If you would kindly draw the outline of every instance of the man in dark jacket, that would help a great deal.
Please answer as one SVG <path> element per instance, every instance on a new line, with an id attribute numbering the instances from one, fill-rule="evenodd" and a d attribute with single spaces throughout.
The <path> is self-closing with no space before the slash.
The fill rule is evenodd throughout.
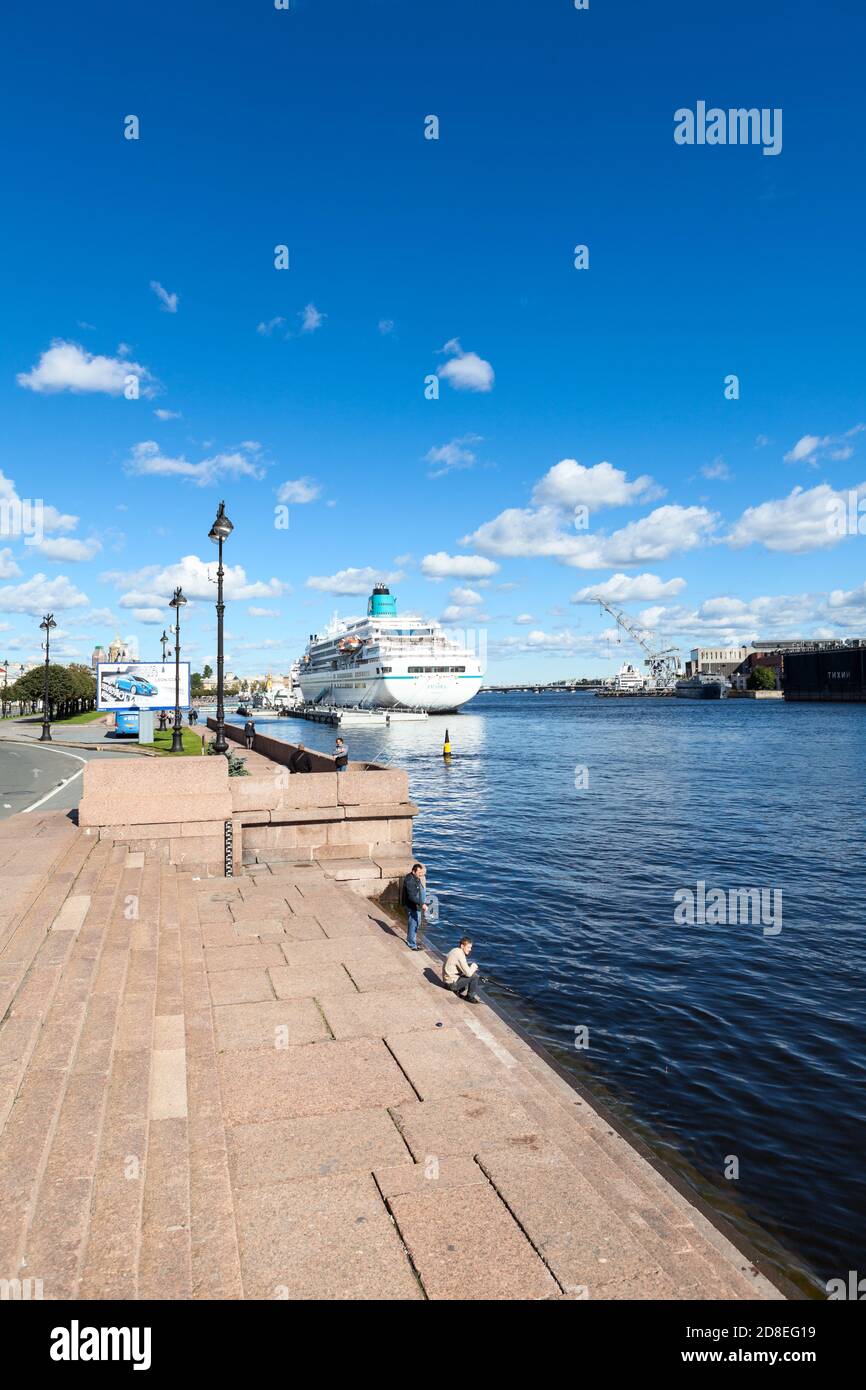
<path id="1" fill-rule="evenodd" d="M 296 751 L 290 756 L 288 765 L 291 773 L 308 773 L 312 771 L 312 764 L 311 759 L 303 744 L 299 743 L 296 748 Z"/>
<path id="2" fill-rule="evenodd" d="M 425 870 L 422 864 L 414 863 L 410 873 L 405 876 L 403 883 L 403 897 L 407 912 L 407 945 L 410 949 L 417 950 L 417 931 L 423 927 L 423 915 L 425 910 L 426 890 L 424 879 Z"/>
<path id="3" fill-rule="evenodd" d="M 244 726 L 245 745 L 248 750 L 252 750 L 255 736 L 255 726 L 252 717 L 249 717 Z"/>

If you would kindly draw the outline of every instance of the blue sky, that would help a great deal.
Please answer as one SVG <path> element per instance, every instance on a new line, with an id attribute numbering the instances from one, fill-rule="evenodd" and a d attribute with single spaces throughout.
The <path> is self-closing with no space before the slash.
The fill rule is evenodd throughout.
<path id="1" fill-rule="evenodd" d="M 282 671 L 330 612 L 360 612 L 372 577 L 389 576 L 401 605 L 486 634 L 491 672 L 500 678 L 607 672 L 634 652 L 606 640 L 612 623 L 583 599 L 599 589 L 658 634 L 682 646 L 755 637 L 866 633 L 865 535 L 837 536 L 827 518 L 842 506 L 866 532 L 866 404 L 863 399 L 862 5 L 739 0 L 720 6 L 544 0 L 534 3 L 293 0 L 287 13 L 266 0 L 191 4 L 21 7 L 9 20 L 0 106 L 7 147 L 2 253 L 0 500 L 44 499 L 43 542 L 0 535 L 0 657 L 38 659 L 40 615 L 55 611 L 60 659 L 83 657 L 118 631 L 153 658 L 176 582 L 189 594 L 187 653 L 197 667 L 214 657 L 212 516 L 222 496 L 236 528 L 228 547 L 228 666 L 242 672 Z M 760 145 L 676 145 L 674 112 L 697 106 L 782 109 L 782 152 L 765 156 Z M 574 269 L 574 246 L 589 246 L 589 269 Z M 275 246 L 289 246 L 289 270 L 274 269 Z M 124 139 L 126 116 L 139 117 L 139 139 Z M 439 140 L 424 139 L 427 116 L 438 116 Z M 139 399 L 123 396 L 127 376 L 139 378 Z M 725 399 L 727 376 L 738 376 L 739 399 Z M 288 528 L 275 526 L 275 508 L 287 504 Z"/>

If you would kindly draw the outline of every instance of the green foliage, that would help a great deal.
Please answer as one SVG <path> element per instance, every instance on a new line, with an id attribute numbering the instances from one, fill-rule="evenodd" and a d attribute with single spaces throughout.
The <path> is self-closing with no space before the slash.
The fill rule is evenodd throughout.
<path id="1" fill-rule="evenodd" d="M 206 664 L 203 669 L 202 675 L 205 680 L 210 680 L 213 676 L 213 671 L 210 665 Z"/>
<path id="2" fill-rule="evenodd" d="M 96 683 L 90 668 L 79 664 L 62 666 L 51 663 L 48 667 L 48 694 L 49 714 L 50 718 L 66 718 L 93 708 L 96 697 Z M 6 704 L 17 703 L 33 712 L 42 699 L 45 685 L 45 666 L 41 665 L 27 672 L 9 687 L 5 695 Z"/>
<path id="3" fill-rule="evenodd" d="M 230 749 L 227 755 L 218 754 L 212 741 L 208 744 L 208 754 L 216 756 L 227 756 L 229 772 L 229 776 L 247 776 L 251 775 L 245 765 L 246 760 L 236 754 Z"/>
<path id="4" fill-rule="evenodd" d="M 203 678 L 202 674 L 197 672 L 192 672 L 190 679 L 190 691 L 192 698 L 199 698 L 204 694 Z M 205 666 L 205 676 L 210 668 Z"/>
<path id="5" fill-rule="evenodd" d="M 776 674 L 772 668 L 761 666 L 756 666 L 749 675 L 747 682 L 748 688 L 752 690 L 772 690 L 776 688 Z"/>
<path id="6" fill-rule="evenodd" d="M 171 747 L 173 732 L 171 725 L 166 731 L 155 730 L 153 744 L 148 746 L 155 748 L 157 752 L 176 757 L 184 755 L 191 756 L 202 756 L 202 738 L 196 731 L 183 726 L 181 730 L 183 754 L 171 754 Z"/>

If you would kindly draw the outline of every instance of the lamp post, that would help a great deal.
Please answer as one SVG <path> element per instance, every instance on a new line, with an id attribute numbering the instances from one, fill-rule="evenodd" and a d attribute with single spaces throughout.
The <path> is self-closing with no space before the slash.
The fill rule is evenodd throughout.
<path id="1" fill-rule="evenodd" d="M 183 595 L 181 588 L 177 586 L 169 606 L 175 610 L 175 699 L 174 722 L 171 749 L 171 753 L 183 753 L 183 748 L 181 713 L 179 699 L 180 618 L 180 608 L 188 602 Z"/>
<path id="2" fill-rule="evenodd" d="M 8 672 L 8 659 L 5 660 L 4 667 L 4 691 L 2 709 L 3 718 L 6 718 L 7 706 Z"/>
<path id="3" fill-rule="evenodd" d="M 48 613 L 44 616 L 40 626 L 40 630 L 45 630 L 46 635 L 45 642 L 45 659 L 43 693 L 43 726 L 40 741 L 52 741 L 50 726 L 49 705 L 49 677 L 50 631 L 57 626 L 52 614 Z"/>
<path id="4" fill-rule="evenodd" d="M 233 525 L 225 514 L 225 503 L 220 501 L 217 514 L 208 538 L 218 546 L 217 595 L 217 690 L 216 735 L 214 741 L 214 752 L 225 754 L 229 749 L 224 730 L 224 656 L 223 652 L 224 622 L 223 581 L 224 576 L 223 561 L 223 543 L 233 531 Z"/>
<path id="5" fill-rule="evenodd" d="M 170 640 L 165 628 L 160 639 L 162 646 L 162 663 L 166 664 L 166 650 Z M 166 711 L 161 708 L 159 716 L 159 731 L 165 731 L 167 727 Z"/>

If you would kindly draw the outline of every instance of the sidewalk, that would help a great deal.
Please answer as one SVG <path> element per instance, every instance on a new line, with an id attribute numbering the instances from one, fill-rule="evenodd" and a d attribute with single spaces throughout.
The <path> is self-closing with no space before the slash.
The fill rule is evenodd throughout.
<path id="1" fill-rule="evenodd" d="M 411 953 L 384 914 L 310 865 L 257 865 L 239 879 L 203 879 L 80 831 L 65 816 L 32 814 L 0 824 L 0 979 L 6 992 L 0 1032 L 0 1277 L 42 1279 L 45 1298 L 487 1299 L 780 1298 L 779 1292 L 485 1005 L 469 1006 L 440 988 L 437 965 L 425 952 Z"/>

